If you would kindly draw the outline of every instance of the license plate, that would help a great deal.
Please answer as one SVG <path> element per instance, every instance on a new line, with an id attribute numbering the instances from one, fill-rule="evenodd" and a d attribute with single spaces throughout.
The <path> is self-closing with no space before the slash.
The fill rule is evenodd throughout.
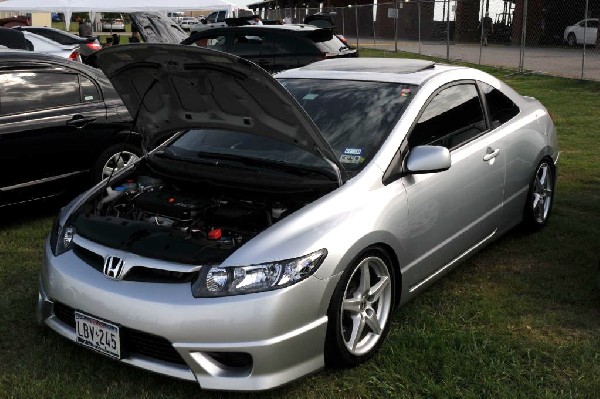
<path id="1" fill-rule="evenodd" d="M 120 359 L 121 355 L 120 350 L 120 345 L 119 326 L 107 322 L 79 312 L 75 312 L 76 332 L 77 342 L 84 346 L 111 357 Z"/>

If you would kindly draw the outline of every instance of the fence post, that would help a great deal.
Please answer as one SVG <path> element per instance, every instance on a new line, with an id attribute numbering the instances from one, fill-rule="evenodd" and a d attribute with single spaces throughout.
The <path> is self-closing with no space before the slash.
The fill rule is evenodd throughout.
<path id="1" fill-rule="evenodd" d="M 451 0 L 448 0 L 447 15 L 447 34 L 446 41 L 447 43 L 446 60 L 450 61 L 450 16 Z"/>
<path id="2" fill-rule="evenodd" d="M 394 0 L 394 6 L 396 10 L 396 17 L 394 23 L 394 35 L 395 51 L 397 54 L 398 50 L 398 27 L 399 11 L 399 7 L 398 0 Z"/>
<path id="3" fill-rule="evenodd" d="M 524 0 L 523 17 L 521 37 L 520 57 L 519 66 L 519 73 L 523 73 L 524 71 L 525 45 L 527 36 L 526 34 L 527 30 L 527 22 L 528 4 L 528 0 Z"/>
<path id="4" fill-rule="evenodd" d="M 342 34 L 345 38 L 345 9 L 347 8 L 343 8 L 341 9 L 342 13 Z"/>
<path id="5" fill-rule="evenodd" d="M 483 42 L 484 26 L 483 20 L 484 16 L 484 9 L 485 5 L 484 0 L 481 0 L 481 5 L 480 22 L 480 33 L 479 54 L 479 65 L 481 65 L 482 61 Z"/>
<path id="6" fill-rule="evenodd" d="M 373 44 L 375 48 L 376 46 L 376 14 L 377 0 L 374 0 L 373 4 L 372 13 L 372 20 L 373 40 Z"/>
<path id="7" fill-rule="evenodd" d="M 418 49 L 419 56 L 421 53 L 421 0 L 418 0 L 417 4 L 418 8 L 418 45 L 419 51 Z"/>
<path id="8" fill-rule="evenodd" d="M 582 63 L 581 79 L 583 80 L 585 77 L 586 52 L 587 48 L 587 43 L 586 45 L 587 40 L 588 18 L 589 4 L 589 0 L 586 0 L 585 9 L 585 13 L 584 18 L 585 22 L 584 29 L 584 42 L 583 46 Z"/>
<path id="9" fill-rule="evenodd" d="M 355 4 L 355 15 L 356 33 L 356 45 L 357 49 L 359 45 L 359 34 L 358 15 L 358 8 L 356 2 Z"/>

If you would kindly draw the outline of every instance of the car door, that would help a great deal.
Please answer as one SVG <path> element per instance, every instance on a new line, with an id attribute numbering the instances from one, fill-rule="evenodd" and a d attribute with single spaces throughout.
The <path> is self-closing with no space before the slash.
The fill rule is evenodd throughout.
<path id="1" fill-rule="evenodd" d="M 5 203 L 18 202 L 52 194 L 63 190 L 68 180 L 74 180 L 88 171 L 100 138 L 107 135 L 105 131 L 106 110 L 98 89 L 89 79 L 70 69 L 56 67 L 42 68 L 38 65 L 34 67 L 17 67 L 11 70 L 0 70 L 0 168 L 11 173 L 1 173 L 0 178 L 1 201 Z"/>
<path id="2" fill-rule="evenodd" d="M 408 232 L 404 246 L 409 249 L 406 260 L 408 264 L 407 277 L 413 283 L 410 288 L 411 292 L 424 285 L 441 270 L 451 265 L 462 256 L 490 239 L 498 227 L 502 209 L 504 188 L 505 162 L 502 139 L 491 133 L 477 85 L 473 82 L 462 81 L 442 88 L 432 96 L 422 111 L 408 138 L 409 155 L 411 148 L 422 145 L 446 146 L 450 151 L 452 164 L 447 171 L 425 174 L 409 174 L 401 178 L 407 193 L 409 211 L 408 220 Z"/>

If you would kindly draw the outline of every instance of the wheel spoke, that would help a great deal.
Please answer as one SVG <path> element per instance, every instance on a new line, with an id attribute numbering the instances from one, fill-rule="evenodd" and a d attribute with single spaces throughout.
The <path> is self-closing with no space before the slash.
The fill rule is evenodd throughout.
<path id="1" fill-rule="evenodd" d="M 368 296 L 369 294 L 369 301 L 374 302 L 378 300 L 380 298 L 381 294 L 390 283 L 389 278 L 386 276 L 382 276 L 378 282 L 373 286 L 369 289 Z"/>
<path id="2" fill-rule="evenodd" d="M 546 185 L 547 175 L 548 175 L 547 171 L 547 167 L 541 167 L 542 175 L 539 179 L 541 186 L 542 190 Z"/>
<path id="3" fill-rule="evenodd" d="M 365 321 L 364 316 L 358 314 L 352 318 L 353 324 L 350 338 L 348 342 L 349 342 L 353 351 L 355 350 L 359 342 L 365 326 Z"/>
<path id="4" fill-rule="evenodd" d="M 369 292 L 370 286 L 370 269 L 367 261 L 365 261 L 363 265 L 361 267 L 361 273 L 358 291 L 363 295 L 365 295 Z"/>
<path id="5" fill-rule="evenodd" d="M 536 213 L 537 216 L 540 221 L 544 219 L 545 208 L 544 205 L 544 199 L 542 198 L 540 198 L 535 209 Z"/>
<path id="6" fill-rule="evenodd" d="M 356 313 L 356 314 L 360 312 L 361 300 L 358 298 L 347 298 L 343 300 L 342 305 L 342 309 L 343 311 L 347 311 L 352 313 Z"/>
<path id="7" fill-rule="evenodd" d="M 540 194 L 536 193 L 532 195 L 534 196 L 532 205 L 534 210 L 537 209 L 538 205 L 542 198 Z"/>
<path id="8" fill-rule="evenodd" d="M 106 177 L 107 177 L 112 173 L 113 169 L 113 167 L 109 166 L 105 166 L 103 169 L 103 178 Z"/>
<path id="9" fill-rule="evenodd" d="M 373 313 L 371 315 L 367 314 L 365 322 L 371 328 L 372 332 L 378 335 L 382 334 L 382 329 L 379 321 L 375 312 L 371 312 Z"/>

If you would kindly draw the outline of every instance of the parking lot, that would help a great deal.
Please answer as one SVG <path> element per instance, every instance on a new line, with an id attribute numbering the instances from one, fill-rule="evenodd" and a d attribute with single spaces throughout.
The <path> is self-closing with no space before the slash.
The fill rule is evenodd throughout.
<path id="1" fill-rule="evenodd" d="M 525 47 L 524 71 L 577 79 L 582 79 L 583 47 L 571 48 L 565 47 Z M 480 48 L 479 43 L 468 44 L 452 43 L 449 47 L 449 60 L 513 69 L 519 69 L 521 47 L 493 44 Z M 400 51 L 446 59 L 448 52 L 448 48 L 445 42 L 423 42 L 403 40 L 399 40 L 397 46 Z M 589 47 L 586 51 L 585 69 L 583 75 L 583 79 L 600 81 L 600 49 Z M 395 51 L 395 44 L 394 40 L 375 39 L 361 36 L 358 41 L 359 48 L 369 48 L 390 51 Z M 356 45 L 356 37 L 348 36 L 347 39 L 350 44 Z"/>

